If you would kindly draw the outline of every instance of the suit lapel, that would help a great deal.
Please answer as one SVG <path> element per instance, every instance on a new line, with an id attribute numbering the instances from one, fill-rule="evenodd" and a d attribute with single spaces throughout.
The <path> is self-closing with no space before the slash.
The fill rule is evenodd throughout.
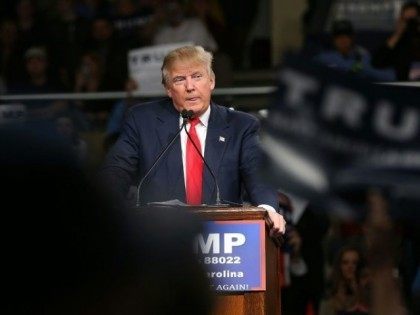
<path id="1" fill-rule="evenodd" d="M 212 103 L 211 111 L 208 124 L 205 149 L 205 158 L 207 163 L 217 178 L 218 178 L 218 173 L 219 167 L 224 155 L 229 138 L 228 130 L 229 126 L 226 120 L 226 114 L 215 105 Z M 204 171 L 203 190 L 203 202 L 209 204 L 215 201 L 215 182 L 208 169 L 205 167 Z"/>
<path id="2" fill-rule="evenodd" d="M 168 196 L 172 196 L 181 200 L 181 201 L 185 200 L 185 189 L 183 173 L 182 157 L 180 141 L 178 136 L 171 148 L 166 153 L 166 158 L 164 155 L 161 167 L 166 167 L 166 173 L 168 186 L 171 191 L 168 191 Z M 159 140 L 159 152 L 167 145 L 179 129 L 179 114 L 172 105 L 171 100 L 167 101 L 158 112 L 156 118 L 158 122 L 155 131 Z"/>

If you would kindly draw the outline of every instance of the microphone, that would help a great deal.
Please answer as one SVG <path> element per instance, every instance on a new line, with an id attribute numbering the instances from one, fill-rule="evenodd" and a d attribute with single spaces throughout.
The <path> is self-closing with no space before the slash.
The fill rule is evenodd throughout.
<path id="1" fill-rule="evenodd" d="M 179 135 L 183 128 L 185 128 L 185 127 L 189 120 L 193 117 L 194 113 L 192 110 L 188 110 L 184 109 L 183 111 L 182 109 L 181 115 L 183 119 L 182 126 L 172 138 L 169 142 L 162 150 L 157 157 L 151 166 L 147 171 L 143 177 L 141 179 L 138 186 L 137 185 L 136 202 L 136 208 L 140 208 L 140 196 L 141 188 L 145 180 L 150 174 L 164 155 L 169 149 L 175 141 L 176 139 Z"/>
<path id="2" fill-rule="evenodd" d="M 222 204 L 221 201 L 220 195 L 220 191 L 217 179 L 215 175 L 207 163 L 204 157 L 201 152 L 201 150 L 197 147 L 195 143 L 192 139 L 190 134 L 189 133 L 186 128 L 186 124 L 185 124 L 181 127 L 183 127 L 188 137 L 193 145 L 193 146 L 200 156 L 206 167 L 209 171 L 214 181 L 216 189 L 216 202 L 215 206 L 230 206 L 227 204 Z M 192 119 L 194 114 L 191 110 L 192 114 L 191 117 L 187 118 L 189 119 Z"/>

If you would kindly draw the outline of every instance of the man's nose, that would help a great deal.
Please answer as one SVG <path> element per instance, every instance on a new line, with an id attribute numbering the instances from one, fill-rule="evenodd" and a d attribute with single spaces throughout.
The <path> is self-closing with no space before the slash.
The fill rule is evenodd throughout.
<path id="1" fill-rule="evenodd" d="M 191 91 L 194 90 L 194 83 L 191 77 L 187 77 L 186 80 L 186 87 L 187 91 Z"/>

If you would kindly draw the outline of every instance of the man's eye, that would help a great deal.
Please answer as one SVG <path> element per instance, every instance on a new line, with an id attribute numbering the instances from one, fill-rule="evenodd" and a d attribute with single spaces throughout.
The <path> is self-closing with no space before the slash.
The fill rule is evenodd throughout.
<path id="1" fill-rule="evenodd" d="M 177 77 L 173 79 L 173 82 L 176 83 L 182 82 L 184 79 L 183 77 Z"/>
<path id="2" fill-rule="evenodd" d="M 200 74 L 195 74 L 191 76 L 193 77 L 191 78 L 195 79 L 199 79 L 204 75 Z"/>

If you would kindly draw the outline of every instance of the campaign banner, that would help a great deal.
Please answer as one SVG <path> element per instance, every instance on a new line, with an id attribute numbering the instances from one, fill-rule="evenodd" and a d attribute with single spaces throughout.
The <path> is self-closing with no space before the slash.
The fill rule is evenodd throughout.
<path id="1" fill-rule="evenodd" d="M 159 92 L 163 93 L 165 92 L 161 82 L 161 67 L 166 54 L 175 49 L 184 46 L 193 44 L 189 42 L 181 42 L 181 43 L 150 46 L 131 50 L 128 53 L 128 70 L 130 78 L 136 81 L 138 86 L 138 90 L 150 92 Z"/>
<path id="2" fill-rule="evenodd" d="M 264 115 L 262 122 L 262 147 L 267 159 L 264 165 L 264 175 L 278 187 L 294 193 L 305 198 L 347 211 L 348 207 L 339 197 L 341 191 L 346 191 L 368 187 L 387 187 L 400 194 L 409 194 L 418 198 L 417 188 L 420 180 L 420 92 L 418 88 L 377 84 L 354 75 L 325 67 L 298 56 L 288 56 L 278 72 L 277 79 L 278 88 L 273 96 L 272 105 Z"/>
<path id="3" fill-rule="evenodd" d="M 216 291 L 233 291 L 237 292 L 248 291 L 262 291 L 266 290 L 265 267 L 265 222 L 262 220 L 243 220 L 239 221 L 223 221 L 205 222 L 203 232 L 197 235 L 194 242 L 194 248 L 195 252 L 198 256 L 199 262 L 204 266 L 210 281 L 210 289 Z"/>

